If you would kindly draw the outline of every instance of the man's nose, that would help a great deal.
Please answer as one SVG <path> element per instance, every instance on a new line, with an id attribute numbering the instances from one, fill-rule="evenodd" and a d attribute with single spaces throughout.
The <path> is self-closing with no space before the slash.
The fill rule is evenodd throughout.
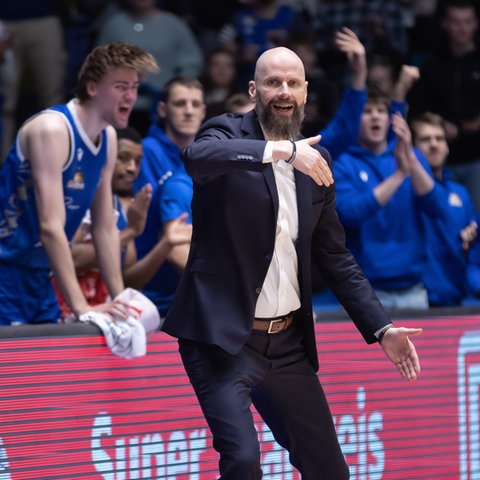
<path id="1" fill-rule="evenodd" d="M 290 90 L 288 86 L 287 82 L 281 82 L 283 83 L 279 86 L 278 93 L 281 95 L 286 95 L 290 94 Z"/>
<path id="2" fill-rule="evenodd" d="M 135 172 L 136 170 L 136 163 L 134 158 L 132 158 L 127 162 L 126 167 L 127 171 L 131 172 Z"/>
<path id="3" fill-rule="evenodd" d="M 185 106 L 185 113 L 191 115 L 194 111 L 194 105 L 192 103 L 188 103 L 188 101 Z"/>
<path id="4" fill-rule="evenodd" d="M 135 102 L 137 98 L 137 94 L 138 92 L 136 87 L 134 88 L 128 88 L 125 93 L 125 98 L 129 100 Z"/>

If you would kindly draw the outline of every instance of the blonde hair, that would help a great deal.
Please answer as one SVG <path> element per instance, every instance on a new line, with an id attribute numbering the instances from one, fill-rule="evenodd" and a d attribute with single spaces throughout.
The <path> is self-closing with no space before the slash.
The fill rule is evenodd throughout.
<path id="1" fill-rule="evenodd" d="M 146 73 L 153 73 L 158 71 L 159 67 L 152 54 L 135 45 L 119 42 L 95 47 L 87 56 L 82 66 L 78 75 L 78 81 L 75 96 L 81 101 L 88 100 L 89 96 L 86 86 L 88 81 L 99 82 L 111 69 L 124 67 L 134 69 L 138 74 L 141 79 Z"/>

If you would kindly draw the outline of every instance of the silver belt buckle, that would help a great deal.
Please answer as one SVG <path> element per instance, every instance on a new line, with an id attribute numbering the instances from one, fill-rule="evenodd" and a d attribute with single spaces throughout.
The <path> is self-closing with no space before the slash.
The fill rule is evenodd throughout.
<path id="1" fill-rule="evenodd" d="M 269 327 L 267 333 L 269 334 L 273 334 L 278 333 L 282 330 L 277 330 L 273 331 L 272 328 L 273 325 L 277 323 L 286 321 L 286 317 L 283 317 L 283 318 L 272 320 L 270 322 Z"/>

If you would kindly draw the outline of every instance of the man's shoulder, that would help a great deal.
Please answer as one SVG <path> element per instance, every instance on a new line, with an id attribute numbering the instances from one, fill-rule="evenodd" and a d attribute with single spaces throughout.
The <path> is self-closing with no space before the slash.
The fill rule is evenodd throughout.
<path id="1" fill-rule="evenodd" d="M 202 124 L 202 128 L 211 128 L 217 126 L 217 125 L 232 124 L 232 125 L 241 123 L 248 114 L 242 113 L 238 113 L 226 112 L 212 117 L 208 119 Z M 250 112 L 247 113 L 250 114 Z"/>
<path id="2" fill-rule="evenodd" d="M 22 146 L 21 149 L 22 153 L 31 159 L 32 151 L 39 153 L 44 153 L 43 149 L 39 149 L 33 145 L 45 145 L 47 143 L 50 149 L 55 145 L 65 146 L 69 144 L 70 129 L 67 124 L 68 122 L 73 128 L 73 122 L 67 118 L 65 114 L 57 110 L 49 109 L 47 110 L 42 110 L 26 120 L 19 131 L 18 137 Z M 41 143 L 31 141 L 35 138 L 39 139 Z M 65 161 L 67 160 L 67 152 L 66 154 Z"/>

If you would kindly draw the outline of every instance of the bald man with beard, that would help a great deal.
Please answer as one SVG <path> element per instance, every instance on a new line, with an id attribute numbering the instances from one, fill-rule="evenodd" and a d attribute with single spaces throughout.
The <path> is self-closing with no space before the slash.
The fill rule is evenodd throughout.
<path id="1" fill-rule="evenodd" d="M 221 480 L 262 479 L 259 443 L 250 407 L 252 403 L 272 432 L 277 442 L 289 452 L 291 462 L 301 474 L 303 480 L 345 480 L 349 478 L 349 470 L 339 445 L 329 407 L 317 374 L 318 364 L 312 307 L 311 262 L 316 264 L 368 343 L 379 343 L 405 380 L 415 380 L 420 370 L 419 360 L 409 336 L 421 333 L 421 329 L 394 327 L 344 242 L 344 233 L 335 210 L 335 193 L 328 151 L 318 145 L 321 136 L 303 138 L 300 134 L 308 86 L 303 65 L 298 56 L 287 48 L 279 47 L 267 51 L 258 58 L 254 79 L 249 82 L 248 92 L 255 108 L 247 113 L 227 113 L 204 122 L 194 142 L 183 151 L 182 158 L 194 185 L 192 208 L 193 235 L 187 264 L 172 306 L 163 326 L 165 332 L 179 339 L 179 349 L 185 368 L 213 435 L 213 445 L 220 455 L 219 467 Z"/>

